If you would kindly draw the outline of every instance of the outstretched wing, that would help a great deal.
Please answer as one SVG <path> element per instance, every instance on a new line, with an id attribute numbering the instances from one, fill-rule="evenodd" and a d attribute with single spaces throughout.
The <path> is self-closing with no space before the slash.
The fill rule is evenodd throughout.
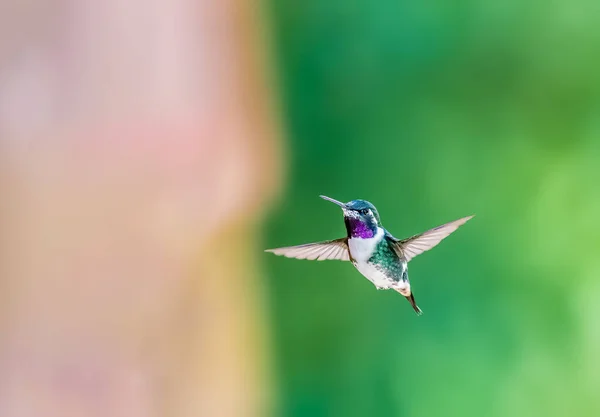
<path id="1" fill-rule="evenodd" d="M 265 250 L 267 252 L 271 252 L 277 255 L 282 255 L 289 258 L 316 260 L 336 260 L 349 261 L 349 252 L 347 242 L 347 238 L 342 238 L 334 240 L 300 245 L 296 246 L 285 247 Z"/>
<path id="2" fill-rule="evenodd" d="M 446 224 L 442 225 L 406 239 L 398 240 L 392 237 L 397 251 L 404 257 L 407 262 L 418 255 L 434 247 L 458 228 L 472 218 L 474 216 L 468 216 Z"/>

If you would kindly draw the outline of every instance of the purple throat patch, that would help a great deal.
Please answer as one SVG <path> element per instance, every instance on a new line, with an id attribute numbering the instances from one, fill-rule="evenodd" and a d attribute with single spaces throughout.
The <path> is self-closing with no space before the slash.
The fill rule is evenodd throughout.
<path id="1" fill-rule="evenodd" d="M 374 237 L 374 232 L 367 224 L 357 219 L 352 218 L 348 220 L 348 222 L 350 229 L 352 238 L 360 238 L 365 239 Z"/>

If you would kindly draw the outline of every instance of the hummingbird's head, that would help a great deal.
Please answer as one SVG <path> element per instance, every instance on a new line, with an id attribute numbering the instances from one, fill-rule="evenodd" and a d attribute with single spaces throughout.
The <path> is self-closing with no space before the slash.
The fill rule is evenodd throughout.
<path id="1" fill-rule="evenodd" d="M 358 199 L 346 203 L 342 203 L 329 197 L 321 196 L 321 198 L 334 203 L 342 208 L 346 226 L 349 237 L 364 238 L 370 238 L 375 235 L 380 224 L 380 217 L 374 205 L 367 201 Z"/>

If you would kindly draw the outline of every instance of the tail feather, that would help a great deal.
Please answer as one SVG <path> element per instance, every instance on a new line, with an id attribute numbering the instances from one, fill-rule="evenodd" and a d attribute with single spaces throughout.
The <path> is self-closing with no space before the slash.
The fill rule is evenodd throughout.
<path id="1" fill-rule="evenodd" d="M 422 315 L 422 310 L 417 306 L 413 295 L 412 292 L 411 293 L 409 296 L 405 296 L 405 297 L 409 302 L 417 314 L 418 315 Z"/>

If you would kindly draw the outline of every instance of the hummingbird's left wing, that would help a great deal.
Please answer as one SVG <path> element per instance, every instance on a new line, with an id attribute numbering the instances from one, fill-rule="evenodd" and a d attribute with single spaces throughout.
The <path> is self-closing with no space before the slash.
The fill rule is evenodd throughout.
<path id="1" fill-rule="evenodd" d="M 468 216 L 446 224 L 442 225 L 406 239 L 399 240 L 390 235 L 388 236 L 392 241 L 399 255 L 404 257 L 407 262 L 416 256 L 434 247 L 453 232 L 473 217 L 474 216 Z"/>
<path id="2" fill-rule="evenodd" d="M 282 255 L 289 258 L 316 260 L 336 260 L 349 261 L 349 252 L 346 238 L 339 239 L 314 243 L 310 243 L 301 245 L 271 249 L 266 250 L 266 252 L 271 252 L 277 255 Z"/>

